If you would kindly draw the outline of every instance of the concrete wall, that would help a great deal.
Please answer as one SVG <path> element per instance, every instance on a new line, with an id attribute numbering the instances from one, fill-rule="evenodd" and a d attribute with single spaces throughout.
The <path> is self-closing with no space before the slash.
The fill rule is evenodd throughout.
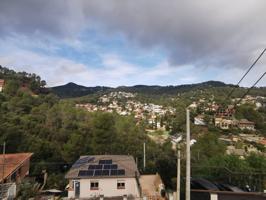
<path id="1" fill-rule="evenodd" d="M 80 198 L 86 198 L 97 197 L 101 195 L 105 197 L 114 197 L 126 195 L 128 196 L 131 195 L 137 197 L 141 196 L 140 195 L 138 189 L 137 183 L 135 178 L 108 178 L 104 179 L 81 179 L 79 180 L 80 184 Z M 90 185 L 91 181 L 98 181 L 99 185 L 99 186 L 98 190 L 91 190 Z M 117 181 L 125 181 L 125 189 L 117 189 Z M 70 189 L 68 193 L 68 198 L 73 198 L 76 192 L 72 189 Z"/>

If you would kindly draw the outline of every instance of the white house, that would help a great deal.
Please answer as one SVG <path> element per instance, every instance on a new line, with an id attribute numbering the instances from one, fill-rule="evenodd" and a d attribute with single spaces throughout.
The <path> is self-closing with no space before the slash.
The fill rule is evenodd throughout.
<path id="1" fill-rule="evenodd" d="M 206 125 L 206 124 L 204 120 L 204 116 L 203 115 L 199 115 L 195 117 L 194 120 L 194 124 L 197 125 L 202 125 L 202 126 Z"/>
<path id="2" fill-rule="evenodd" d="M 64 178 L 69 179 L 68 198 L 88 199 L 93 198 L 103 198 L 117 197 L 125 199 L 127 198 L 134 199 L 140 197 L 140 190 L 139 177 L 140 175 L 133 157 L 125 155 L 91 155 L 89 156 L 81 156 L 79 160 L 77 160 L 69 171 Z"/>

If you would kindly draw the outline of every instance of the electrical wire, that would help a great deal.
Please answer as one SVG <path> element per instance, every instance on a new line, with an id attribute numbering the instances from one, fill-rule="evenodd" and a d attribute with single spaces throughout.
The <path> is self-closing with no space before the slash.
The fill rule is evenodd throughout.
<path id="1" fill-rule="evenodd" d="M 239 85 L 242 81 L 247 75 L 256 64 L 263 55 L 265 53 L 266 49 L 266 48 L 265 48 L 253 63 L 242 77 L 238 82 L 236 86 L 240 86 Z M 227 99 L 231 96 L 235 89 L 235 86 L 227 96 L 226 99 Z"/>

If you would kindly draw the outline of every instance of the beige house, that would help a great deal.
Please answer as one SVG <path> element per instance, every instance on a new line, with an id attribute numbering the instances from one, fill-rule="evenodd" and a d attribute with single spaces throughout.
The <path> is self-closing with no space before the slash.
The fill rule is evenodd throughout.
<path id="1" fill-rule="evenodd" d="M 246 129 L 249 130 L 255 130 L 255 123 L 247 120 L 248 119 L 242 119 L 238 121 L 238 127 L 242 130 Z"/>
<path id="2" fill-rule="evenodd" d="M 81 156 L 80 159 L 76 161 L 65 177 L 69 180 L 68 194 L 68 198 L 84 199 L 99 198 L 103 199 L 106 198 L 113 198 L 134 199 L 139 198 L 141 192 L 139 181 L 139 173 L 135 162 L 133 156 L 121 155 L 91 155 L 89 156 Z"/>
<path id="3" fill-rule="evenodd" d="M 234 125 L 235 125 L 235 122 L 233 120 L 221 118 L 215 118 L 215 126 L 220 128 L 226 130 L 230 128 Z"/>

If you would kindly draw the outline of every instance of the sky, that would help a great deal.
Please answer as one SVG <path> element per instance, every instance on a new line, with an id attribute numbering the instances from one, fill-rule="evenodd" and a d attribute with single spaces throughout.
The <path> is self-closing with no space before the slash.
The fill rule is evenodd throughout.
<path id="1" fill-rule="evenodd" d="M 0 0 L 0 65 L 19 71 L 24 71 L 38 74 L 47 82 L 48 86 L 62 85 L 71 82 L 87 86 L 129 86 L 142 84 L 151 85 L 175 85 L 197 83 L 210 80 L 222 81 L 226 83 L 236 84 L 242 76 L 266 46 L 266 0 L 203 0 L 199 1 L 191 0 L 71 0 Z M 266 70 L 266 53 L 240 85 L 247 87 L 252 85 Z M 265 76 L 257 86 L 266 86 L 266 78 Z"/>

